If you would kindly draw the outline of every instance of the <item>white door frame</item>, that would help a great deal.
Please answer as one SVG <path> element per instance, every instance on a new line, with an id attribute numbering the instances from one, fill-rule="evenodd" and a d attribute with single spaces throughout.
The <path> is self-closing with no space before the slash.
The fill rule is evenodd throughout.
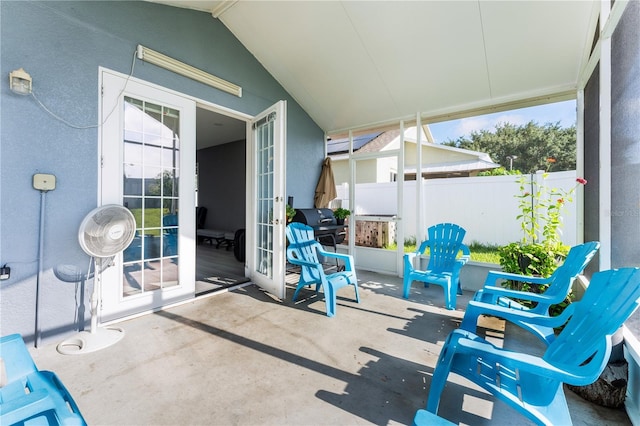
<path id="1" fill-rule="evenodd" d="M 254 117 L 247 129 L 247 182 L 250 188 L 247 192 L 247 218 L 246 235 L 247 257 L 247 276 L 256 284 L 280 299 L 285 299 L 285 230 L 286 220 L 285 216 L 286 196 L 285 180 L 286 168 L 286 101 L 280 101 Z M 254 129 L 255 125 L 266 122 L 272 122 L 272 136 L 273 150 L 266 160 L 270 165 L 258 164 L 262 157 L 259 155 L 258 134 Z M 268 179 L 270 187 L 268 191 L 259 189 L 259 180 L 265 178 L 258 173 L 266 167 L 273 170 L 271 179 Z M 262 202 L 262 208 L 258 205 Z M 266 210 L 268 217 L 264 215 Z"/>
<path id="2" fill-rule="evenodd" d="M 165 106 L 180 111 L 179 132 L 179 165 L 178 210 L 187 213 L 178 215 L 178 235 L 177 239 L 178 257 L 171 260 L 178 263 L 177 274 L 177 285 L 171 285 L 160 290 L 148 291 L 126 296 L 123 295 L 123 253 L 116 256 L 115 265 L 105 270 L 102 275 L 102 302 L 99 308 L 100 321 L 103 322 L 155 310 L 174 303 L 195 297 L 195 214 L 188 214 L 195 206 L 195 101 L 181 94 L 153 84 L 100 67 L 100 83 L 103 95 L 100 105 L 100 115 L 102 123 L 99 139 L 100 163 L 98 177 L 99 205 L 116 204 L 123 205 L 123 178 L 124 172 L 122 143 L 124 131 L 124 97 L 127 96 Z M 168 258 L 154 261 L 159 264 L 170 261 Z M 146 268 L 147 262 L 142 267 Z"/>

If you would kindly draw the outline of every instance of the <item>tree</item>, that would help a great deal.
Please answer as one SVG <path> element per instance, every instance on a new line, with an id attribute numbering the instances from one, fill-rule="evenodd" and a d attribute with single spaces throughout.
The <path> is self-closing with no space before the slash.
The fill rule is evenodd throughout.
<path id="1" fill-rule="evenodd" d="M 562 128 L 558 122 L 541 125 L 531 120 L 528 124 L 516 125 L 509 123 L 501 123 L 495 126 L 495 131 L 480 130 L 472 132 L 469 139 L 462 137 L 455 140 L 447 140 L 443 145 L 483 152 L 489 154 L 493 161 L 502 165 L 505 169 L 509 170 L 510 164 L 509 156 L 513 157 L 513 170 L 519 170 L 523 173 L 532 173 L 538 170 L 556 171 L 575 170 L 576 166 L 576 127 Z"/>
<path id="2" fill-rule="evenodd" d="M 159 197 L 162 196 L 162 204 L 165 212 L 175 213 L 177 208 L 178 186 L 178 180 L 173 169 L 169 169 L 163 171 L 156 176 L 155 179 L 148 179 L 148 185 L 146 189 L 146 195 Z"/>

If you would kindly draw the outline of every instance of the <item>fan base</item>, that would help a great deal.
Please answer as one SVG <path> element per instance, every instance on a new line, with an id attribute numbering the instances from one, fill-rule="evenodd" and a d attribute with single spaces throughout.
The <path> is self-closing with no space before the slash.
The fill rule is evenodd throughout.
<path id="1" fill-rule="evenodd" d="M 58 344 L 57 349 L 58 352 L 65 355 L 72 355 L 88 353 L 103 349 L 116 343 L 124 337 L 124 330 L 117 327 L 99 327 L 94 332 L 82 331 L 70 338 Z"/>

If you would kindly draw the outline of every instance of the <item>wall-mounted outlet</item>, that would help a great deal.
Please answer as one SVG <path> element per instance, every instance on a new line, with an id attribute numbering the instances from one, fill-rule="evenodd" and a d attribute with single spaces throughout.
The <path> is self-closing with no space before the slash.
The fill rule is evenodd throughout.
<path id="1" fill-rule="evenodd" d="M 55 189 L 56 185 L 56 179 L 55 175 L 38 173 L 33 175 L 33 187 L 38 190 L 45 191 L 50 191 Z"/>
<path id="2" fill-rule="evenodd" d="M 0 280 L 8 280 L 10 277 L 10 267 L 7 267 L 6 265 L 2 267 L 0 267 Z"/>

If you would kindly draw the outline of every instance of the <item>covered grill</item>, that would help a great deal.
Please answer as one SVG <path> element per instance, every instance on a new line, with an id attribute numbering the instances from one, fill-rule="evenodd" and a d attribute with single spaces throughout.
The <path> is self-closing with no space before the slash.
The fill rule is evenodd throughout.
<path id="1" fill-rule="evenodd" d="M 306 224 L 313 228 L 315 237 L 322 245 L 335 247 L 344 241 L 346 234 L 344 225 L 338 225 L 332 210 L 327 208 L 308 208 L 304 209 L 296 209 L 296 213 L 292 221 Z"/>

